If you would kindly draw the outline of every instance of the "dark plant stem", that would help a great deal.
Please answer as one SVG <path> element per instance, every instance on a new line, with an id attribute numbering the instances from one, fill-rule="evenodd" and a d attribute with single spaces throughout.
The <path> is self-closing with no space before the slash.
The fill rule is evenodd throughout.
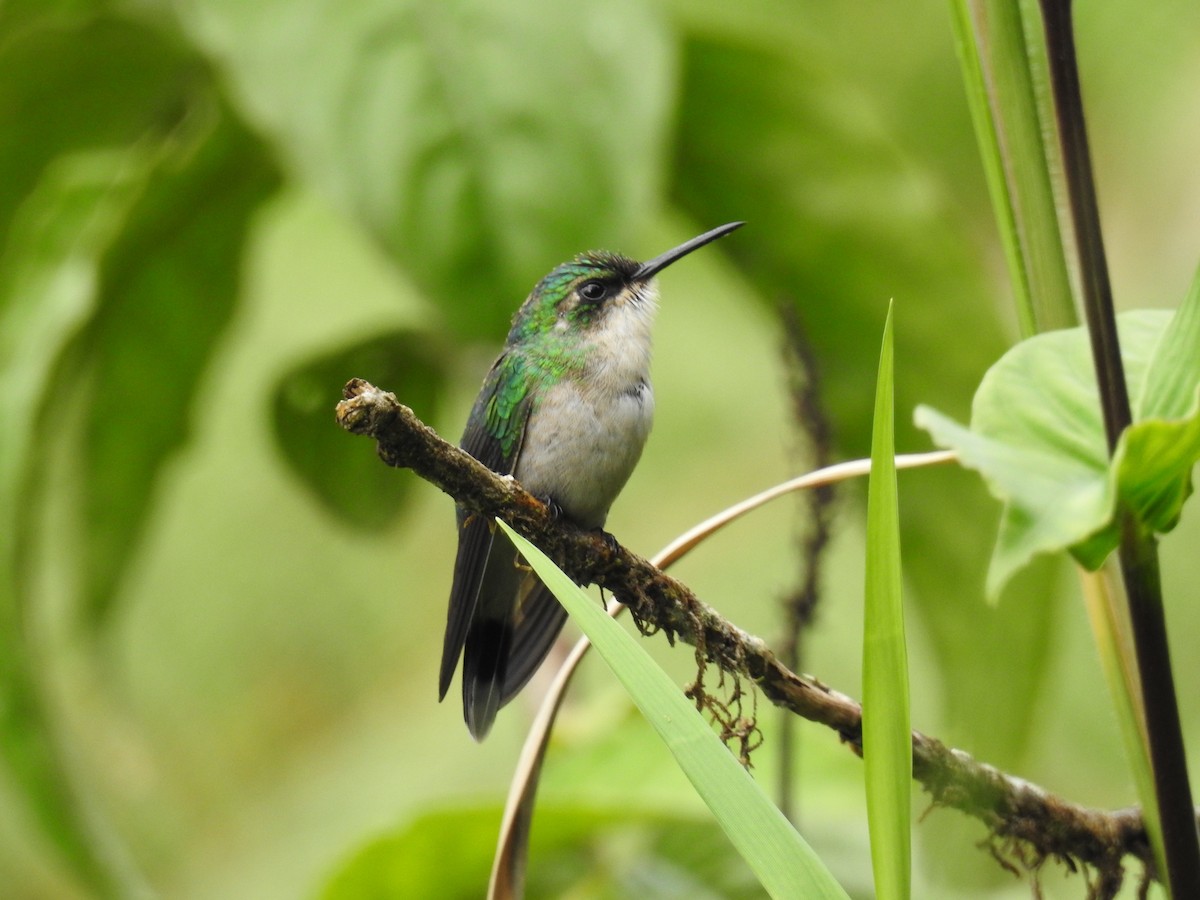
<path id="1" fill-rule="evenodd" d="M 1121 511 L 1122 535 L 1118 553 L 1126 593 L 1141 684 L 1148 746 L 1159 808 L 1166 868 L 1165 879 L 1175 900 L 1200 896 L 1200 837 L 1197 832 L 1169 652 L 1155 537 L 1140 527 L 1128 511 Z M 1085 315 L 1089 331 L 1110 457 L 1124 429 L 1131 423 L 1130 405 L 1120 354 L 1112 296 L 1101 231 L 1077 69 L 1070 0 L 1041 0 L 1051 81 L 1060 138 L 1070 212 L 1076 240 Z"/>

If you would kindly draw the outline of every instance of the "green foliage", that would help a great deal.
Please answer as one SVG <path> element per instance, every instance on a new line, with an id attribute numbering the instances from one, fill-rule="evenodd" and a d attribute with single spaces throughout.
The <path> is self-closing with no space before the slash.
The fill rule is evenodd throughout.
<path id="1" fill-rule="evenodd" d="M 5 129 L 0 154 L 11 175 L 0 198 L 0 217 L 8 225 L 0 287 L 3 451 L 0 455 L 0 508 L 6 512 L 0 556 L 0 610 L 3 616 L 0 743 L 40 823 L 84 879 L 97 888 L 107 881 L 76 800 L 69 796 L 31 649 L 26 643 L 30 541 L 46 469 L 45 446 L 70 429 L 74 410 L 83 407 L 80 509 L 84 521 L 79 606 L 82 615 L 100 617 L 108 610 L 145 521 L 156 472 L 187 437 L 186 424 L 197 379 L 232 310 L 249 215 L 276 184 L 275 172 L 257 144 L 206 88 L 193 82 L 195 67 L 169 42 L 150 42 L 148 32 L 124 22 L 104 21 L 34 30 L 2 48 L 0 67 L 15 75 L 0 103 L 16 111 L 36 111 L 32 133 Z M 122 101 L 112 118 L 97 113 L 116 98 Z M 114 149 L 82 149 L 113 143 Z"/>
<path id="2" fill-rule="evenodd" d="M 848 897 L 819 858 L 719 738 L 695 706 L 637 642 L 599 607 L 537 548 L 497 519 L 520 553 L 569 612 L 661 738 L 725 832 L 772 898 L 844 898 Z"/>
<path id="3" fill-rule="evenodd" d="M 813 347 L 841 458 L 868 452 L 878 318 L 888 296 L 905 311 L 895 332 L 898 449 L 926 441 L 906 413 L 921 402 L 963 418 L 972 388 L 1009 343 L 998 252 L 943 5 L 830 6 L 609 0 L 587 5 L 471 0 L 186 0 L 9 0 L 0 5 L 0 732 L 0 880 L 6 896 L 303 896 L 349 852 L 330 889 L 390 891 L 408 871 L 429 879 L 427 896 L 479 896 L 522 703 L 511 704 L 485 748 L 465 741 L 457 710 L 435 705 L 434 673 L 453 546 L 450 504 L 336 429 L 330 412 L 345 379 L 363 375 L 398 393 L 444 434 L 460 434 L 468 403 L 521 298 L 551 266 L 587 248 L 643 255 L 721 221 L 747 219 L 746 231 L 663 278 L 655 435 L 609 526 L 631 547 L 656 547 L 707 513 L 795 471 L 780 377 L 764 375 L 776 346 L 768 311 L 780 300 L 797 305 Z M 947 740 L 1098 806 L 1131 802 L 1114 729 L 1094 711 L 1093 652 L 1071 642 L 1076 611 L 1051 564 L 1028 566 L 995 609 L 979 604 L 996 507 L 970 472 L 906 472 L 902 515 L 915 722 Z M 629 810 L 649 792 L 670 809 L 691 798 L 652 765 L 656 750 L 621 744 L 618 763 L 583 765 L 613 710 L 587 691 L 561 718 L 546 783 L 610 801 L 539 808 L 529 889 L 544 896 L 754 896 L 750 874 L 710 822 Z M 1085 45 L 1110 49 L 1084 77 L 1123 265 L 1115 272 L 1148 299 L 1195 263 L 1185 235 L 1194 215 L 1188 130 L 1173 127 L 1191 99 L 1195 32 L 1173 26 L 1189 0 L 1174 0 L 1135 22 L 1101 7 L 1082 10 Z M 1179 423 L 1131 433 L 1126 465 L 1162 478 L 1116 478 L 1155 523 L 1177 515 L 1194 422 L 1191 333 L 1181 325 L 1172 350 L 1158 349 L 1143 406 Z M 734 620 L 771 639 L 778 625 L 770 600 L 791 577 L 790 520 L 769 514 L 741 523 L 737 545 L 694 554 L 684 577 Z M 827 735 L 805 732 L 799 796 L 802 824 L 844 885 L 866 880 L 860 766 Z M 828 566 L 828 598 L 810 642 L 815 673 L 853 694 L 859 675 L 857 611 L 863 531 L 850 490 Z M 995 865 L 955 836 L 924 855 L 989 873 Z M 982 896 L 979 885 L 947 887 L 915 865 L 917 896 Z M 1193 560 L 1174 559 L 1163 577 L 1184 586 L 1197 578 Z M 1127 151 L 1128 134 L 1155 134 L 1153 162 Z M 412 824 L 355 854 L 365 835 L 400 818 Z M 489 812 L 439 813 L 469 795 Z M 1195 661 L 1179 658 L 1181 685 L 1200 678 Z M 1187 607 L 1172 610 L 1172 625 L 1200 627 Z M 755 763 L 770 772 L 772 741 Z M 1028 120 L 1018 142 L 1035 151 Z"/>
<path id="4" fill-rule="evenodd" d="M 893 307 L 889 305 L 880 357 L 868 492 L 863 651 L 863 752 L 869 829 L 876 894 L 882 900 L 904 900 L 911 895 L 911 807 L 912 755 L 907 650 L 903 608 L 898 496 L 895 465 L 893 384 L 894 374 Z"/>
<path id="5" fill-rule="evenodd" d="M 281 453 L 305 486 L 332 512 L 348 524 L 371 530 L 387 527 L 402 512 L 414 481 L 382 466 L 370 448 L 343 440 L 338 429 L 330 428 L 329 397 L 338 395 L 351 371 L 377 385 L 385 385 L 405 398 L 405 403 L 426 420 L 436 414 L 444 377 L 445 355 L 437 345 L 437 339 L 427 333 L 407 330 L 384 334 L 335 349 L 317 359 L 309 359 L 284 374 L 275 388 L 273 402 L 274 434 Z"/>
<path id="6" fill-rule="evenodd" d="M 128 223 L 103 258 L 97 288 L 98 309 L 81 341 L 79 368 L 65 374 L 65 381 L 87 378 L 92 386 L 84 427 L 84 503 L 89 614 L 102 617 L 110 605 L 148 513 L 157 471 L 187 442 L 192 401 L 200 379 L 232 316 L 240 285 L 242 253 L 253 212 L 278 184 L 275 170 L 259 144 L 209 96 L 196 99 L 179 129 L 169 135 Z M 136 438 L 118 423 L 136 421 Z"/>
<path id="7" fill-rule="evenodd" d="M 363 223 L 429 296 L 436 299 L 449 325 L 461 336 L 493 338 L 504 330 L 515 303 L 553 263 L 628 234 L 653 203 L 662 156 L 674 65 L 664 25 L 650 7 L 635 0 L 604 0 L 581 9 L 547 0 L 498 5 L 481 0 L 367 0 L 352 5 L 309 3 L 299 16 L 292 1 L 203 0 L 185 6 L 184 25 L 191 38 L 221 63 L 249 120 L 270 137 L 290 166 Z"/>
<path id="8" fill-rule="evenodd" d="M 97 304 L 94 288 L 101 259 L 112 246 L 146 182 L 152 164 L 140 153 L 76 154 L 56 161 L 14 216 L 12 238 L 5 249 L 0 287 L 0 452 L 0 593 L 0 742 L 8 768 L 44 830 L 85 879 L 95 885 L 100 877 L 83 824 L 78 818 L 59 774 L 59 765 L 30 650 L 22 640 L 26 616 L 22 588 L 26 578 L 40 434 L 46 427 L 55 371 Z"/>
<path id="9" fill-rule="evenodd" d="M 615 897 L 643 895 L 735 900 L 756 900 L 763 891 L 714 822 L 664 812 L 626 807 L 579 805 L 539 805 L 533 833 L 527 891 L 529 897 L 560 897 L 583 883 L 591 896 Z M 366 844 L 339 868 L 320 893 L 321 900 L 387 900 L 404 896 L 475 900 L 488 878 L 498 807 L 429 813 Z"/>
<path id="10" fill-rule="evenodd" d="M 850 86 L 831 80 L 819 45 L 794 51 L 792 45 L 704 31 L 685 44 L 685 77 L 675 191 L 685 209 L 700 221 L 750 218 L 738 256 L 762 297 L 795 305 L 813 348 L 838 449 L 851 458 L 869 454 L 876 334 L 880 307 L 890 296 L 905 305 L 905 325 L 896 331 L 896 358 L 921 362 L 904 366 L 896 384 L 899 449 L 919 446 L 922 439 L 907 414 L 921 401 L 947 407 L 966 406 L 970 388 L 1006 346 L 994 311 L 984 299 L 990 291 L 963 236 L 956 206 L 929 185 L 930 174 L 900 153 L 871 115 L 869 103 Z M 904 506 L 903 533 L 915 552 L 906 552 L 913 605 L 931 634 L 951 729 L 949 740 L 986 748 L 997 759 L 1018 759 L 1024 746 L 1056 626 L 1054 603 L 1036 602 L 1035 597 L 1056 596 L 1057 569 L 1042 566 L 979 628 L 979 613 L 968 598 L 977 587 L 994 530 L 992 507 L 984 492 L 939 471 L 906 475 L 911 498 Z M 999 695 L 992 689 L 997 668 L 1010 671 L 1009 689 Z M 984 702 L 994 710 L 991 717 L 974 715 Z M 930 546 L 946 549 L 936 555 L 917 551 Z"/>
<path id="11" fill-rule="evenodd" d="M 1039 335 L 1016 346 L 990 370 L 977 391 L 969 430 L 927 407 L 917 409 L 917 422 L 930 431 L 939 445 L 956 449 L 965 464 L 979 471 L 1006 508 L 988 576 L 989 592 L 994 598 L 1012 575 L 1038 554 L 1067 550 L 1085 567 L 1096 570 L 1120 541 L 1118 509 L 1130 511 L 1141 529 L 1159 534 L 1176 526 L 1182 506 L 1192 490 L 1191 471 L 1200 456 L 1200 363 L 1194 350 L 1200 343 L 1200 287 L 1175 315 L 1158 311 L 1126 312 L 1119 320 L 1122 351 L 1130 393 L 1135 397 L 1134 425 L 1123 434 L 1111 464 L 1108 459 L 1087 332 L 1080 328 Z"/>

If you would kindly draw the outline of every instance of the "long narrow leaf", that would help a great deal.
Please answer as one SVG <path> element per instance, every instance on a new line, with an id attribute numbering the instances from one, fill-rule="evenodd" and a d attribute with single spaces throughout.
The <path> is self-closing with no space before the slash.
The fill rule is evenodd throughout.
<path id="1" fill-rule="evenodd" d="M 911 890 L 911 863 L 910 788 L 912 777 L 912 751 L 907 657 L 902 599 L 898 498 L 894 450 L 893 359 L 893 315 L 889 305 L 878 372 L 868 496 L 863 657 L 863 749 L 869 830 L 876 895 L 881 900 L 907 900 Z"/>
<path id="2" fill-rule="evenodd" d="M 1070 244 L 1058 217 L 1054 181 L 1060 166 L 1053 136 L 1053 117 L 1044 106 L 1044 90 L 1039 94 L 1039 79 L 1044 82 L 1043 49 L 1038 43 L 1039 29 L 1026 27 L 1026 20 L 1037 12 L 1011 0 L 953 0 L 951 6 L 964 82 L 1000 234 L 1005 249 L 1022 336 L 1078 324 L 1064 250 Z"/>
<path id="3" fill-rule="evenodd" d="M 525 741 L 511 782 L 491 877 L 488 897 L 503 898 L 520 896 L 523 884 L 525 858 L 539 778 L 555 719 L 575 670 L 590 648 L 590 640 L 585 636 L 580 638 L 557 672 L 542 701 Z M 742 517 L 773 501 L 797 491 L 869 475 L 870 459 L 841 462 L 777 484 L 723 510 L 684 532 L 651 558 L 653 565 L 665 570 L 708 538 Z M 955 461 L 955 455 L 945 450 L 930 453 L 901 455 L 895 458 L 896 469 L 937 465 Z M 607 614 L 615 617 L 625 607 L 614 601 L 608 604 Z"/>
<path id="4" fill-rule="evenodd" d="M 771 896 L 778 898 L 848 898 L 846 894 L 806 842 L 736 760 L 681 691 L 639 645 L 536 547 L 497 520 L 535 571 L 565 607 L 608 664 L 664 742 L 728 836 Z"/>

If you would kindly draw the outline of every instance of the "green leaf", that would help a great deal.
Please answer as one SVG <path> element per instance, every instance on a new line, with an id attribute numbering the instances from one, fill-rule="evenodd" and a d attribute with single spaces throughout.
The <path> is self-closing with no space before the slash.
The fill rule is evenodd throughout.
<path id="1" fill-rule="evenodd" d="M 376 455 L 331 426 L 331 406 L 350 377 L 360 377 L 393 390 L 427 422 L 436 416 L 438 397 L 445 378 L 445 354 L 430 334 L 413 331 L 395 331 L 342 347 L 309 360 L 286 373 L 277 384 L 272 402 L 276 442 L 292 470 L 328 510 L 353 526 L 375 531 L 396 520 L 416 480 L 381 465 Z"/>
<path id="2" fill-rule="evenodd" d="M 762 889 L 710 818 L 699 820 L 688 815 L 618 805 L 541 805 L 530 847 L 535 864 L 529 870 L 526 897 L 573 897 L 583 885 L 587 896 L 628 897 L 650 890 L 652 896 L 694 897 L 698 900 L 755 900 L 762 897 Z M 365 844 L 337 868 L 318 895 L 324 900 L 387 900 L 398 897 L 435 897 L 439 900 L 474 900 L 483 896 L 495 843 L 495 829 L 502 810 L 489 808 L 431 811 Z M 631 828 L 637 840 L 629 841 Z"/>
<path id="3" fill-rule="evenodd" d="M 616 247 L 652 208 L 668 122 L 674 59 L 665 28 L 650 5 L 632 0 L 601 0 L 581 6 L 546 0 L 517 0 L 502 4 L 479 0 L 364 0 L 351 6 L 289 0 L 200 0 L 183 6 L 186 27 L 233 83 L 246 112 L 300 174 L 364 223 L 442 309 L 449 323 L 461 334 L 494 336 L 505 331 L 515 299 L 526 295 L 552 263 L 595 245 Z"/>
<path id="4" fill-rule="evenodd" d="M 500 520 L 496 520 L 534 570 L 565 607 L 625 687 L 639 709 L 655 729 L 727 835 L 771 895 L 778 898 L 843 898 L 847 896 L 806 842 L 736 760 L 681 691 L 627 632 L 608 616 L 543 553 Z"/>
<path id="5" fill-rule="evenodd" d="M 154 161 L 144 151 L 101 152 L 62 158 L 50 163 L 37 187 L 17 210 L 10 239 L 0 262 L 0 634 L 0 753 L 39 826 L 84 882 L 96 887 L 103 883 L 103 875 L 65 777 L 34 668 L 35 658 L 26 642 L 25 580 L 29 547 L 37 518 L 33 504 L 40 457 L 42 409 L 55 397 L 51 387 L 57 367 L 95 309 L 100 266 L 144 188 Z"/>
<path id="6" fill-rule="evenodd" d="M 278 183 L 277 173 L 258 142 L 210 96 L 193 97 L 187 128 L 167 141 L 161 159 L 121 234 L 104 256 L 98 288 L 99 311 L 83 340 L 84 366 L 94 384 L 85 432 L 87 611 L 101 619 L 109 609 L 116 590 L 143 528 L 161 468 L 187 440 L 193 399 L 219 339 L 231 319 L 240 292 L 241 262 L 253 214 Z"/>
<path id="7" fill-rule="evenodd" d="M 158 141 L 173 128 L 186 108 L 181 101 L 197 78 L 196 63 L 181 47 L 145 25 L 100 15 L 73 19 L 70 7 L 88 5 L 85 1 L 57 0 L 51 8 L 42 0 L 23 0 L 22 4 L 3 3 L 0 9 L 7 17 L 45 19 L 36 26 L 25 20 L 0 43 L 0 117 L 10 126 L 0 130 L 0 236 L 8 233 L 11 216 L 38 182 L 48 165 L 62 153 L 106 147 L 125 147 L 139 141 Z"/>
<path id="8" fill-rule="evenodd" d="M 1115 511 L 1123 504 L 1143 527 L 1156 532 L 1168 532 L 1177 522 L 1183 503 L 1191 493 L 1191 469 L 1200 455 L 1200 374 L 1196 367 L 1194 347 L 1200 346 L 1200 290 L 1194 289 L 1174 317 L 1162 310 L 1124 313 L 1118 321 L 1123 358 L 1130 394 L 1139 398 L 1134 410 L 1134 423 L 1121 437 L 1111 466 L 1108 460 L 1087 334 L 1082 328 L 1039 335 L 1016 346 L 991 368 L 976 393 L 969 430 L 929 407 L 918 408 L 915 419 L 942 446 L 957 449 L 964 465 L 980 472 L 994 495 L 1006 504 L 988 578 L 989 592 L 993 597 L 1011 576 L 1037 555 L 1067 549 L 1084 566 L 1095 571 L 1119 541 Z"/>
<path id="9" fill-rule="evenodd" d="M 876 894 L 882 900 L 907 900 L 911 890 L 911 824 L 912 738 L 909 708 L 908 668 L 903 608 L 898 495 L 894 455 L 893 348 L 893 306 L 889 305 L 879 366 L 868 495 L 863 654 L 863 749 L 868 818 Z"/>

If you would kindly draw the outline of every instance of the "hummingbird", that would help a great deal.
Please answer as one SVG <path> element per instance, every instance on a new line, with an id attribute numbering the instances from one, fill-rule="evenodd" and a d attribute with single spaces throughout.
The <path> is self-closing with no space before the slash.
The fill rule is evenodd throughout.
<path id="1" fill-rule="evenodd" d="M 611 506 L 637 464 L 651 427 L 655 402 L 650 384 L 651 332 L 658 300 L 655 276 L 668 265 L 745 224 L 734 221 L 700 235 L 644 263 L 607 251 L 586 252 L 556 267 L 538 282 L 516 313 L 502 351 L 488 372 L 468 419 L 460 447 L 500 475 L 511 475 L 530 493 L 546 501 L 553 510 L 584 529 L 602 530 Z M 483 741 L 501 708 L 522 689 L 548 654 L 568 614 L 520 557 L 514 545 L 490 520 L 457 507 L 458 543 L 440 673 L 439 699 L 445 698 L 461 654 L 464 719 L 473 738 Z"/>

